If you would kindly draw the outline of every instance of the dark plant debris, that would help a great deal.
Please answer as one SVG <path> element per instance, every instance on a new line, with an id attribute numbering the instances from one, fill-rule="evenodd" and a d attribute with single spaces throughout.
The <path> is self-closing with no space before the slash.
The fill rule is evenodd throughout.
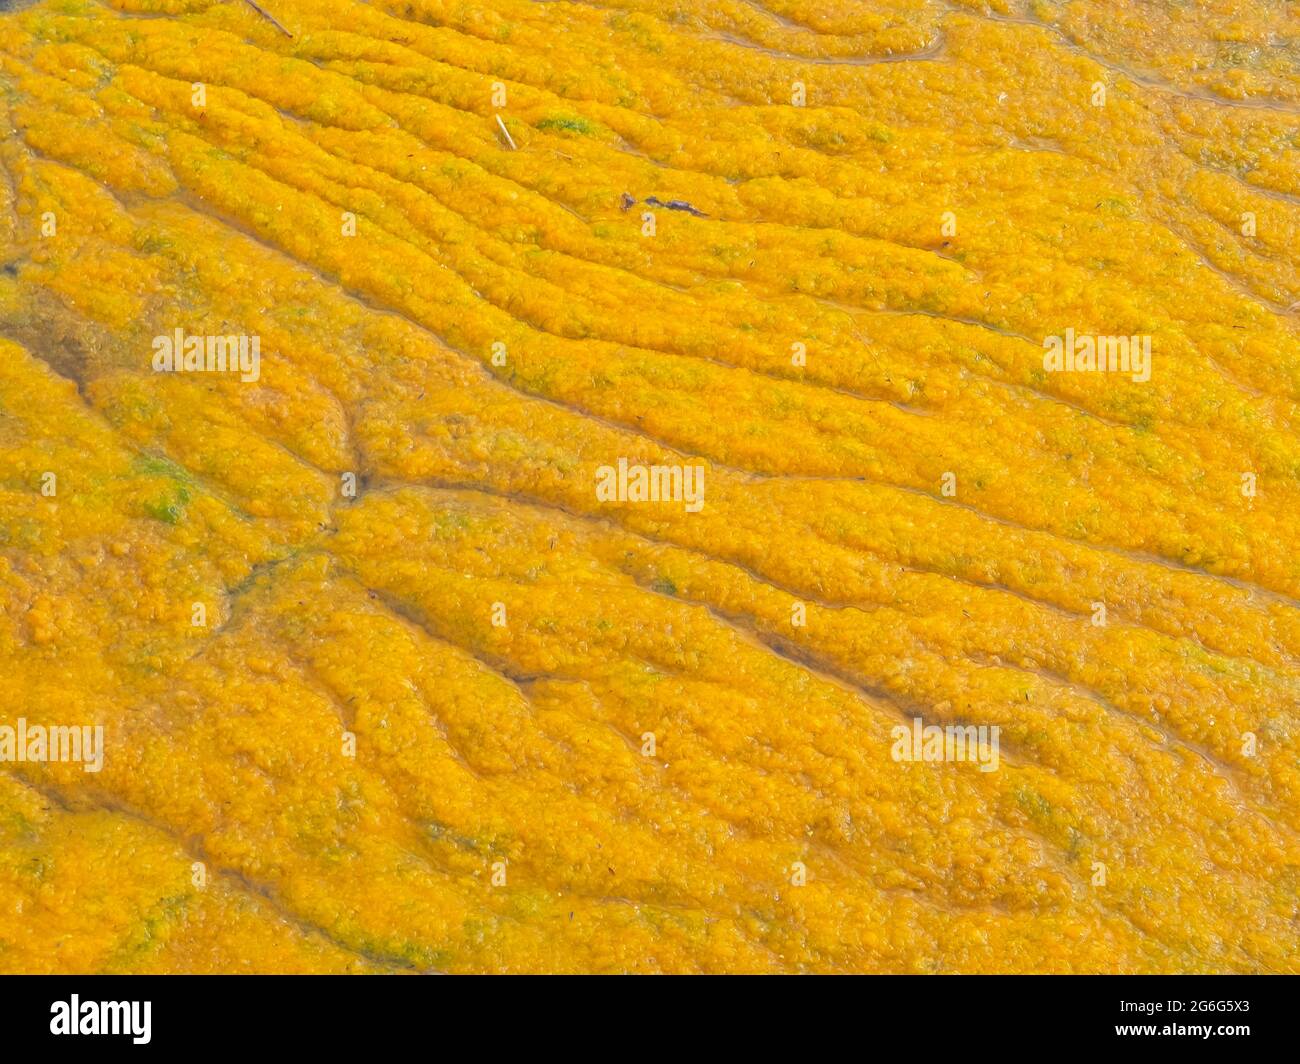
<path id="1" fill-rule="evenodd" d="M 654 196 L 650 196 L 644 201 L 648 206 L 659 207 L 671 210 L 687 212 L 697 217 L 710 217 L 707 213 L 699 210 L 687 201 L 675 199 L 667 201 L 663 201 Z M 620 198 L 620 209 L 626 211 L 639 201 L 628 193 L 624 192 Z"/>

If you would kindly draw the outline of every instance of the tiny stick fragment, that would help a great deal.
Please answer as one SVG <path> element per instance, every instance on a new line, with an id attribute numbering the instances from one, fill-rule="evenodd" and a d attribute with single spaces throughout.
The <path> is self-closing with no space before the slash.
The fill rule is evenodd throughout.
<path id="1" fill-rule="evenodd" d="M 511 150 L 517 150 L 517 147 L 511 136 L 500 115 L 496 114 L 496 120 Z"/>
<path id="2" fill-rule="evenodd" d="M 665 202 L 652 195 L 645 200 L 648 205 L 662 207 L 672 210 L 687 212 L 697 217 L 709 217 L 706 213 L 699 210 L 686 201 L 676 199 Z"/>
<path id="3" fill-rule="evenodd" d="M 244 0 L 250 7 L 273 24 L 278 29 L 288 37 L 292 39 L 293 34 L 289 31 L 273 16 L 253 0 Z"/>

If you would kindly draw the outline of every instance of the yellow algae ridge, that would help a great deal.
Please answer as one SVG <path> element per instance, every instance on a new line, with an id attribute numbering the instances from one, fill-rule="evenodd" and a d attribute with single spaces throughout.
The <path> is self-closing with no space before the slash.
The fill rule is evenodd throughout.
<path id="1" fill-rule="evenodd" d="M 245 3 L 196 0 L 43 0 L 0 15 L 0 727 L 101 727 L 104 762 L 7 757 L 0 766 L 0 972 L 1300 972 L 1300 19 L 1284 0 L 1107 5 L 1093 0 L 676 1 L 265 0 L 280 28 Z M 999 728 L 1000 762 L 896 760 L 895 728 L 913 723 Z M 1052 370 L 1043 343 L 1069 335 L 1150 338 L 1150 374 Z M 155 357 L 175 334 L 257 340 L 256 366 L 166 373 Z M 598 489 L 621 464 L 698 474 L 699 501 Z"/>

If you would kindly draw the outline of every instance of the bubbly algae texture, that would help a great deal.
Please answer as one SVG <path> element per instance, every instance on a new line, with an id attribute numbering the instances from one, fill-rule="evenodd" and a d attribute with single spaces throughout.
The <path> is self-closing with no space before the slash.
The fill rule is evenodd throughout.
<path id="1" fill-rule="evenodd" d="M 10 758 L 0 768 L 0 971 L 881 971 L 1300 972 L 1300 17 L 1286 1 L 732 0 L 262 0 L 261 6 L 204 0 L 43 0 L 0 17 L 0 725 L 103 727 L 104 766 Z M 1044 369 L 1044 339 L 1067 334 L 1151 338 L 1151 376 Z M 923 724 L 999 727 L 1000 763 L 894 760 L 893 728 Z M 703 469 L 704 505 L 597 497 L 598 470 L 620 463 Z M 258 339 L 258 373 L 154 371 L 155 339 L 176 334 Z"/>

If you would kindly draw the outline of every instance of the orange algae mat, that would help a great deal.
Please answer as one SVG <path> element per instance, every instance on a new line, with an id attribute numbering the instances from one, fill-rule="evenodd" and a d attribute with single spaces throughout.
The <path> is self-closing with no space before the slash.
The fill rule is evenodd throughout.
<path id="1" fill-rule="evenodd" d="M 1284 0 L 1213 2 L 837 0 L 372 1 L 46 0 L 0 12 L 0 967 L 2 972 L 1300 972 L 1300 15 Z"/>

